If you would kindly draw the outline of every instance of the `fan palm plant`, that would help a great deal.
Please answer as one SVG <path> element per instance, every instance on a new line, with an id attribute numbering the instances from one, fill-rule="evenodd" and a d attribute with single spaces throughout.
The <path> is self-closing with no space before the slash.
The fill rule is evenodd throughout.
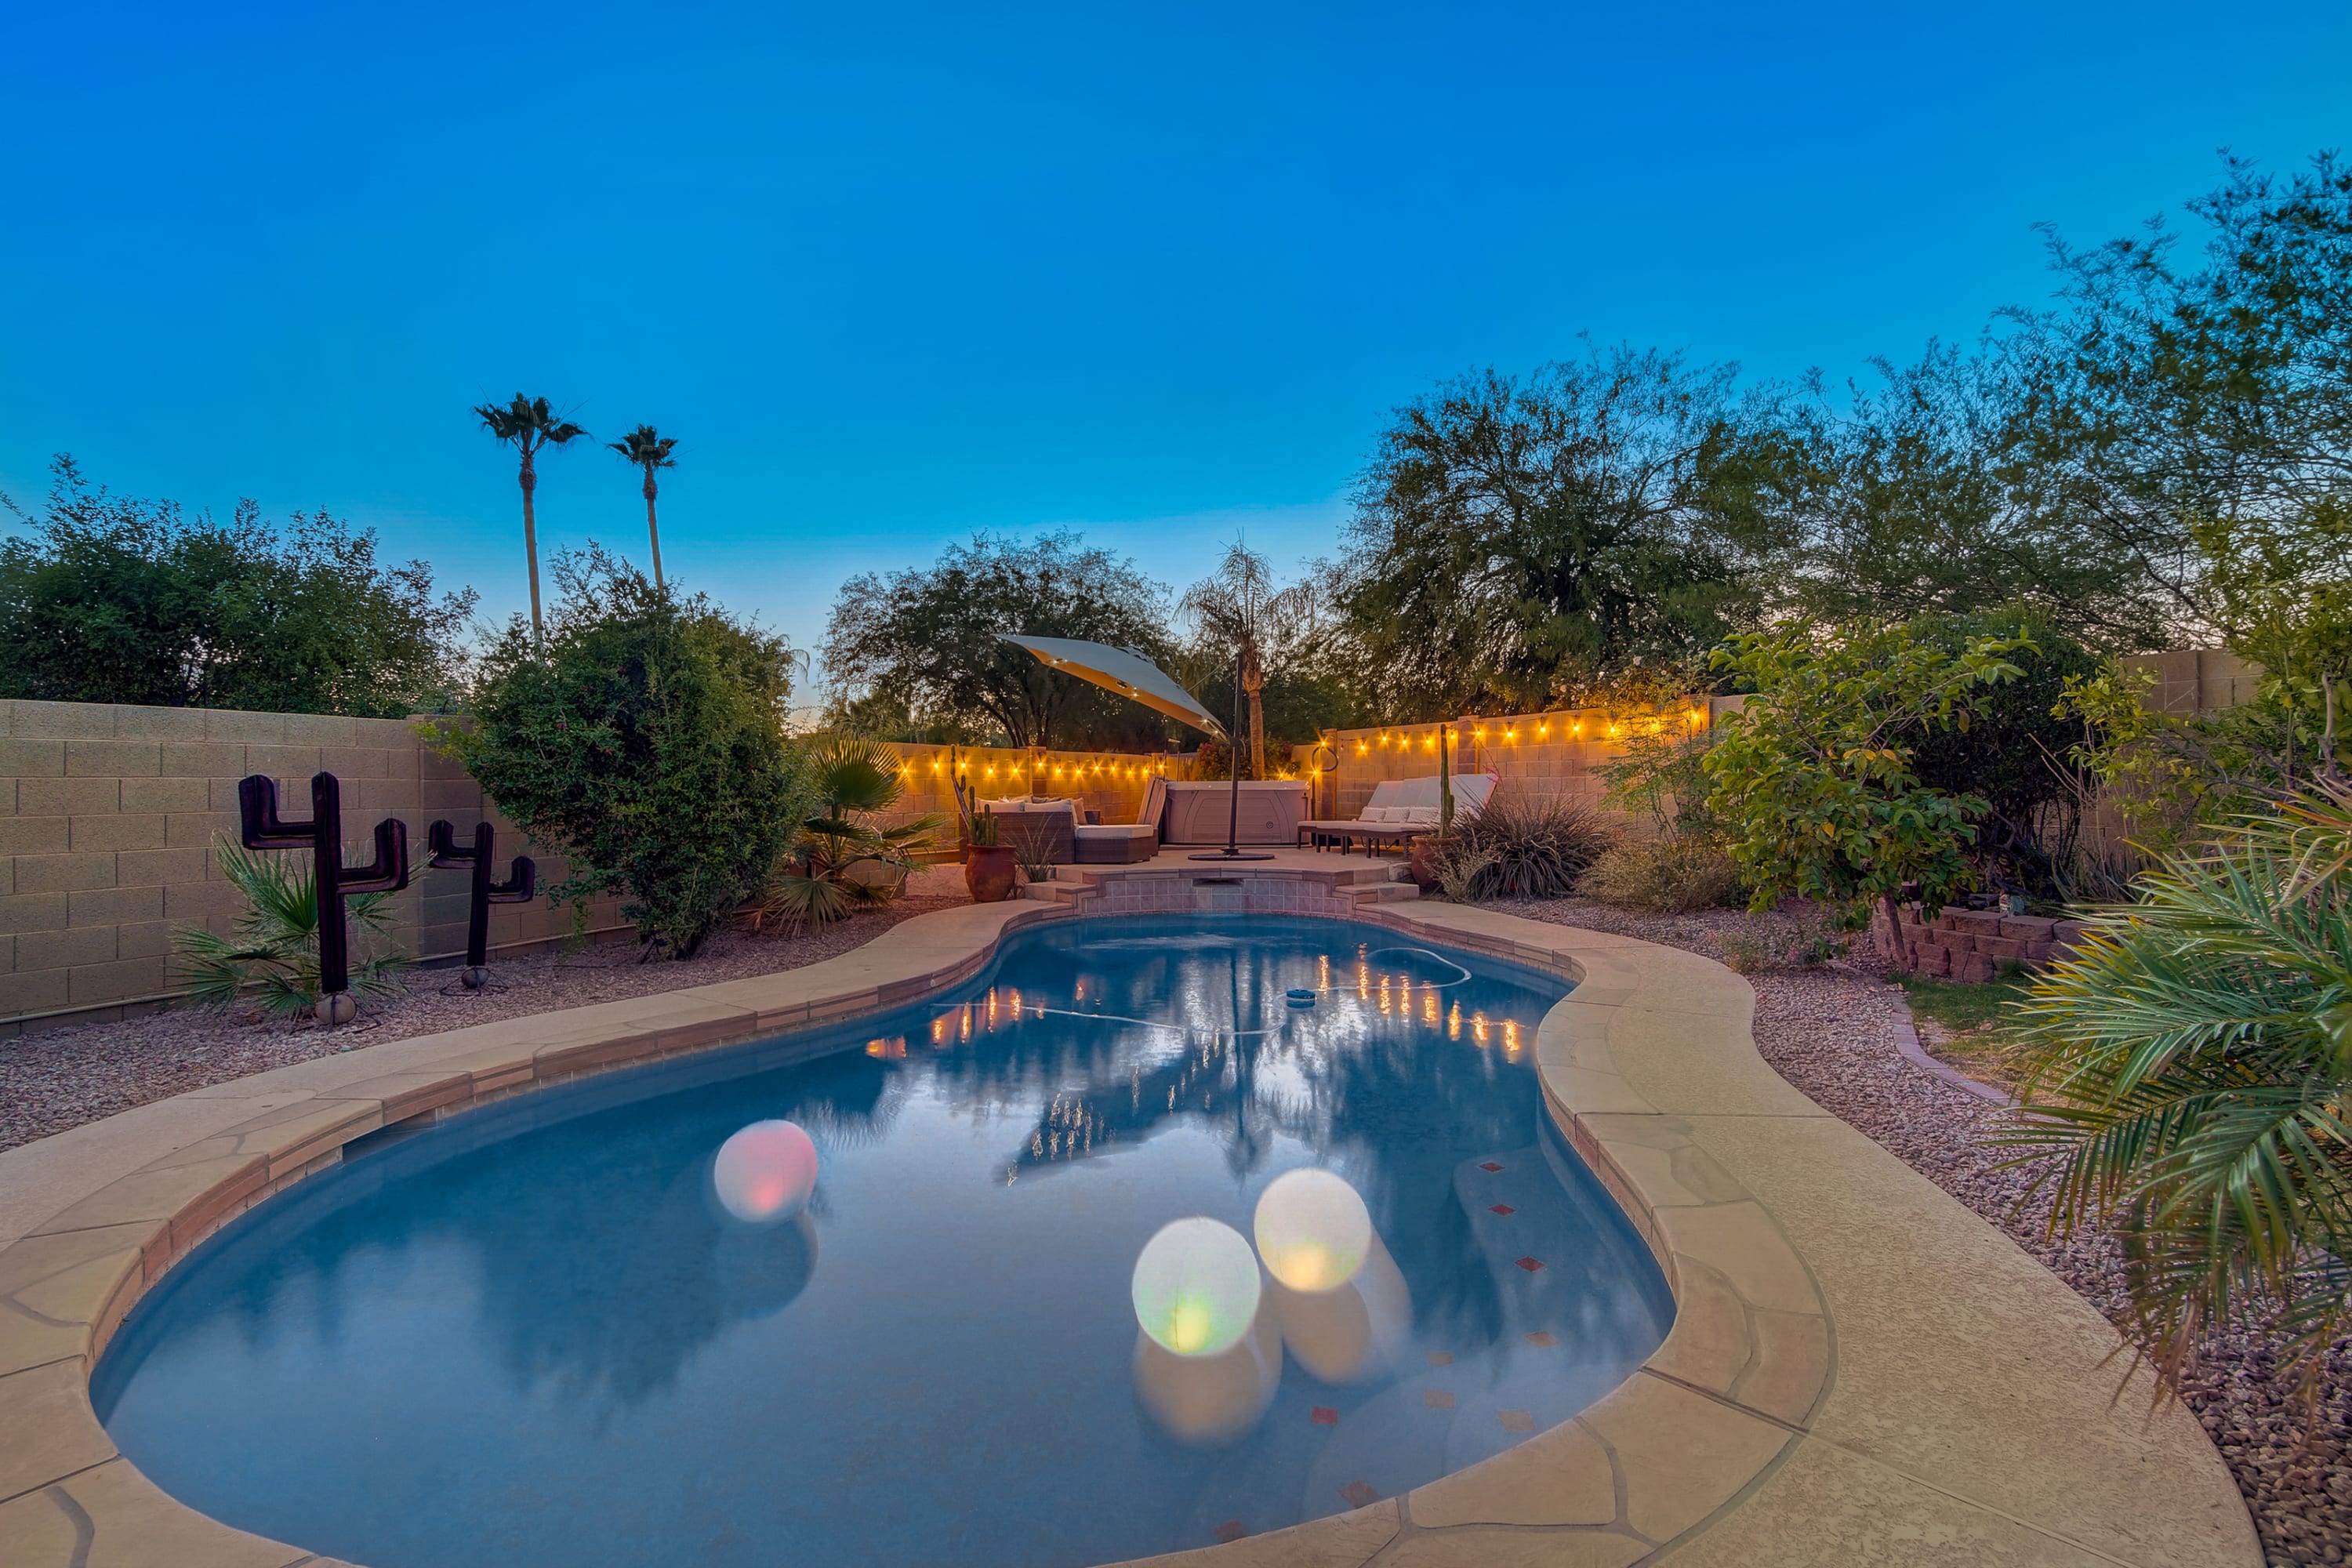
<path id="1" fill-rule="evenodd" d="M 1237 542 L 1229 548 L 1216 573 L 1192 586 L 1179 603 L 1179 611 L 1191 624 L 1202 653 L 1228 659 L 1238 650 L 1241 684 L 1249 707 L 1252 776 L 1265 776 L 1265 754 L 1263 693 L 1267 662 L 1283 655 L 1312 629 L 1318 604 L 1312 584 L 1304 582 L 1277 590 L 1268 560 Z"/>
<path id="2" fill-rule="evenodd" d="M 2274 1311 L 2308 1371 L 2320 1350 L 2352 1324 L 2352 794 L 2330 788 L 2229 831 L 2200 850 L 2175 856 L 2142 879 L 2139 901 L 2097 913 L 2076 956 L 2039 979 L 2015 1014 L 2035 1058 L 2011 1142 L 2050 1163 L 2056 1228 L 2100 1220 L 2120 1238 L 2138 1334 L 2166 1383 L 2178 1385 L 2204 1334 L 2246 1309 Z"/>
<path id="3" fill-rule="evenodd" d="M 772 922 L 793 931 L 842 920 L 860 906 L 884 902 L 896 895 L 915 858 L 945 819 L 930 813 L 888 827 L 871 821 L 898 803 L 905 789 L 898 754 L 884 743 L 859 737 L 837 736 L 817 748 L 808 758 L 811 782 L 820 803 L 819 814 L 804 821 L 794 847 L 764 884 L 747 916 L 754 930 Z"/>
<path id="4" fill-rule="evenodd" d="M 320 998 L 319 913 L 316 880 L 307 856 L 250 851 L 229 840 L 215 843 L 215 858 L 225 879 L 247 901 L 231 935 L 224 937 L 201 927 L 184 928 L 173 934 L 174 967 L 196 1004 L 226 1009 L 251 992 L 263 1013 L 285 1018 L 311 1015 Z M 350 988 L 359 995 L 380 996 L 395 993 L 410 959 L 392 952 L 352 963 Z M 391 893 L 352 896 L 347 902 L 347 918 L 358 930 L 381 935 L 393 916 Z"/>
<path id="5" fill-rule="evenodd" d="M 534 498 L 536 483 L 535 456 L 542 447 L 562 446 L 587 434 L 583 428 L 555 415 L 546 398 L 528 398 L 518 392 L 509 405 L 486 404 L 472 410 L 495 438 L 516 448 L 520 458 L 519 481 L 521 489 L 534 640 L 541 653 L 545 648 L 538 556 L 536 551 Z"/>
<path id="6" fill-rule="evenodd" d="M 644 472 L 642 493 L 646 501 L 654 574 L 657 589 L 664 585 L 656 509 L 657 469 L 676 467 L 672 455 L 676 439 L 660 436 L 655 426 L 641 424 L 607 447 Z"/>

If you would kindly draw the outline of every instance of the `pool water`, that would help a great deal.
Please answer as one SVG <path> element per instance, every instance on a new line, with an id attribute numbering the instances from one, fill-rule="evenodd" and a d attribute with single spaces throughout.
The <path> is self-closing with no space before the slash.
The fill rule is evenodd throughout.
<path id="1" fill-rule="evenodd" d="M 991 971 L 947 997 L 824 1031 L 838 1051 L 810 1060 L 807 1033 L 527 1094 L 372 1147 L 240 1218 L 177 1267 L 131 1313 L 92 1379 L 97 1409 L 121 1451 L 175 1497 L 236 1526 L 375 1568 L 482 1564 L 1088 1564 L 1202 1545 L 1344 1510 L 1476 1462 L 1573 1415 L 1622 1381 L 1663 1341 L 1673 1304 L 1648 1251 L 1549 1124 L 1535 1077 L 1536 1025 L 1566 988 L 1538 973 L 1423 948 L 1378 928 L 1323 921 L 1213 918 L 1066 921 L 1012 935 Z M 1231 1281 L 1239 1342 L 1213 1355 L 1178 1354 L 1139 1331 L 1133 1277 L 1145 1245 L 1171 1221 L 1205 1215 L 1251 1238 L 1259 1195 L 1297 1167 L 1328 1169 L 1360 1194 L 1374 1237 L 1352 1279 L 1319 1292 Z M 756 1224 L 713 1184 L 719 1147 L 750 1122 L 790 1120 L 814 1139 L 821 1172 L 804 1213 Z"/>

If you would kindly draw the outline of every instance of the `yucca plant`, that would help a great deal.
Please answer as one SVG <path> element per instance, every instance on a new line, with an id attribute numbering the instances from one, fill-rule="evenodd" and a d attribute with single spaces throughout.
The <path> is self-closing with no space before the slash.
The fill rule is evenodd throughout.
<path id="1" fill-rule="evenodd" d="M 247 901 L 231 935 L 224 937 L 201 927 L 185 927 L 173 934 L 174 970 L 197 1005 L 227 1009 L 250 994 L 261 1013 L 289 1019 L 311 1014 L 320 999 L 319 914 L 316 880 L 308 857 L 247 850 L 233 841 L 219 840 L 213 854 L 224 878 Z M 404 954 L 388 953 L 359 960 L 350 966 L 350 990 L 360 996 L 383 996 L 400 990 L 399 975 L 412 962 Z M 382 935 L 392 919 L 392 894 L 373 892 L 347 900 L 347 921 L 360 931 Z"/>
<path id="2" fill-rule="evenodd" d="M 810 780 L 822 805 L 819 814 L 804 821 L 793 847 L 766 880 L 746 915 L 753 930 L 773 923 L 791 931 L 833 923 L 863 906 L 885 902 L 896 895 L 914 862 L 945 818 L 930 813 L 887 828 L 870 821 L 897 803 L 905 788 L 898 754 L 884 743 L 859 737 L 838 736 L 822 744 L 809 757 Z"/>
<path id="3" fill-rule="evenodd" d="M 2246 820 L 2197 851 L 2177 854 L 2142 878 L 2138 901 L 2096 912 L 2074 957 L 2046 973 L 2014 1011 L 2020 1039 L 2033 1052 L 2018 1123 L 2005 1140 L 2049 1164 L 2055 1229 L 2098 1221 L 2118 1237 L 2138 1337 L 2168 1385 L 2177 1386 L 2207 1331 L 2246 1310 L 2268 1314 L 2292 1336 L 2291 1356 L 2315 1371 L 2318 1352 L 2352 1325 L 2352 794 L 2326 785 L 2276 814 Z"/>
<path id="4" fill-rule="evenodd" d="M 1474 896 L 1549 899 L 1568 896 L 1584 871 L 1615 842 L 1616 833 L 1591 810 L 1573 801 L 1557 797 L 1525 797 L 1499 789 L 1481 807 L 1456 817 L 1451 837 L 1488 858 L 1488 865 L 1473 884 Z"/>

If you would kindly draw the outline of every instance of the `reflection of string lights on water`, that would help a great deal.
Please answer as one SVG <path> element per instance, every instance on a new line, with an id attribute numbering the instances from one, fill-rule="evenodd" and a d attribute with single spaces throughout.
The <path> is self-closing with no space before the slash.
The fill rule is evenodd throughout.
<path id="1" fill-rule="evenodd" d="M 762 1121 L 747 1125 L 722 1143 L 713 1164 L 711 1179 L 719 1204 L 737 1219 L 756 1224 L 771 1224 L 800 1215 L 813 1192 L 818 1175 L 818 1156 L 813 1142 L 803 1129 L 789 1121 Z"/>
<path id="2" fill-rule="evenodd" d="M 1254 1229 L 1259 1255 L 1272 1277 L 1292 1290 L 1310 1293 L 1335 1289 L 1346 1283 L 1362 1265 L 1372 1245 L 1372 1226 L 1365 1203 L 1348 1182 L 1328 1171 L 1302 1167 L 1277 1177 L 1262 1194 L 1255 1212 Z"/>
<path id="3" fill-rule="evenodd" d="M 1256 1259 L 1249 1242 L 1229 1226 L 1204 1216 L 1192 1216 L 1166 1225 L 1149 1240 L 1137 1258 L 1131 1279 L 1131 1299 L 1139 1326 L 1159 1346 L 1183 1357 L 1213 1355 L 1234 1345 L 1251 1329 L 1259 1306 L 1262 1287 Z"/>

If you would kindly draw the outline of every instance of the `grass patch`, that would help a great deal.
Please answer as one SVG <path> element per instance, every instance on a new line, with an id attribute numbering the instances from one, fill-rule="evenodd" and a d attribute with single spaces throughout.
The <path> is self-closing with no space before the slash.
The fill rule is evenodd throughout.
<path id="1" fill-rule="evenodd" d="M 1958 983 L 1929 976 L 1906 975 L 1898 980 L 1916 1017 L 1940 1026 L 1941 1038 L 1922 1039 L 1928 1053 L 1973 1078 L 2013 1092 L 2031 1064 L 2032 1053 L 2007 1037 L 2003 1028 L 2007 1005 L 2024 996 L 2031 978 L 2021 972 L 2012 972 L 1987 983 Z"/>
<path id="2" fill-rule="evenodd" d="M 1967 1034 L 1999 1023 L 2008 1004 L 2023 998 L 2029 980 L 2021 973 L 1982 983 L 1959 983 L 1925 975 L 1903 975 L 1899 981 L 1916 1015 L 1933 1020 L 1956 1034 Z"/>

